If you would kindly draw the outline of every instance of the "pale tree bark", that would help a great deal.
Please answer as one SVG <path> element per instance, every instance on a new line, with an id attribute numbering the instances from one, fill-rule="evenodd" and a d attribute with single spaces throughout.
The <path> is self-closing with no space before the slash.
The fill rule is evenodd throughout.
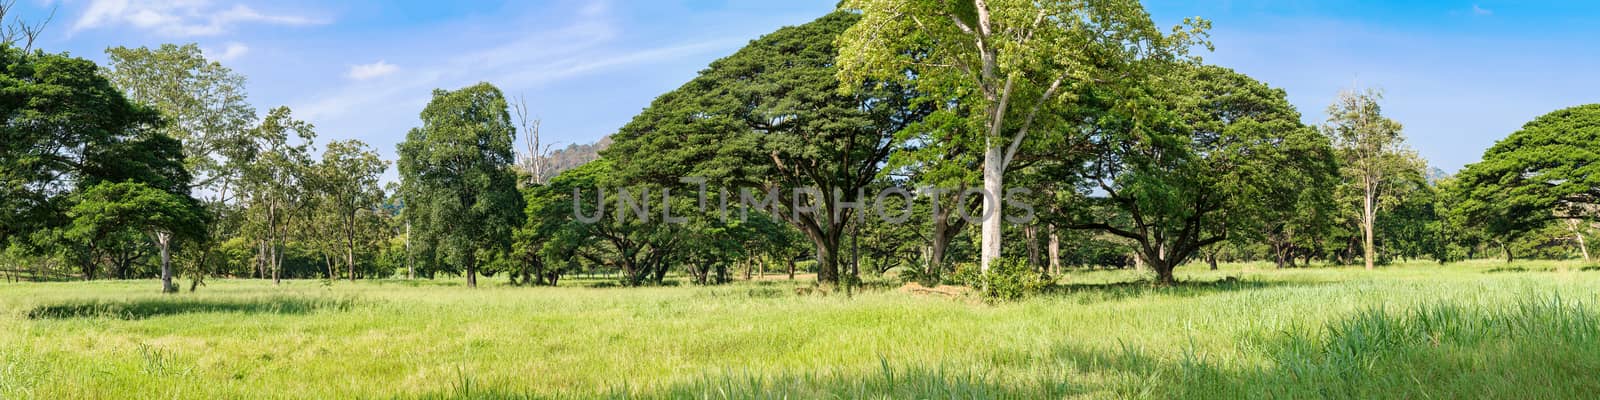
<path id="1" fill-rule="evenodd" d="M 1583 259 L 1586 264 L 1591 261 L 1591 256 L 1586 244 L 1586 240 L 1581 230 L 1582 222 L 1577 219 L 1566 219 L 1564 221 L 1569 229 L 1572 233 L 1580 249 Z"/>
<path id="2" fill-rule="evenodd" d="M 1002 211 L 1002 202 L 999 197 L 1003 190 L 1004 183 L 1003 176 L 1004 171 L 1003 154 L 1004 148 L 990 144 L 985 156 L 983 169 L 984 189 L 981 219 L 980 257 L 980 273 L 987 275 L 994 261 L 1001 257 L 1002 236 L 1003 228 L 1001 215 Z"/>
<path id="3" fill-rule="evenodd" d="M 331 255 L 326 251 L 321 252 L 324 257 L 326 274 L 326 279 L 331 281 L 336 279 L 335 272 L 335 264 L 333 260 Z"/>
<path id="4" fill-rule="evenodd" d="M 346 249 L 346 254 L 345 254 L 347 269 L 349 275 L 348 277 L 351 282 L 354 282 L 356 279 L 354 268 L 354 259 L 353 255 L 354 251 L 354 244 L 352 240 L 349 248 Z"/>
<path id="5" fill-rule="evenodd" d="M 1376 208 L 1375 199 L 1377 195 L 1376 180 L 1370 175 L 1364 178 L 1365 194 L 1364 196 L 1362 226 L 1364 239 L 1363 238 L 1365 268 L 1368 270 L 1374 270 L 1375 246 L 1374 233 Z"/>
<path id="6" fill-rule="evenodd" d="M 1060 249 L 1060 239 L 1053 224 L 1048 226 L 1049 232 L 1048 245 L 1047 250 L 1049 261 L 1049 268 L 1052 275 L 1060 274 L 1062 270 L 1061 268 Z"/>
<path id="7" fill-rule="evenodd" d="M 171 266 L 171 254 L 170 249 L 172 233 L 158 230 L 155 234 L 160 251 L 161 265 L 162 293 L 172 293 L 177 291 L 172 282 L 173 274 Z"/>
<path id="8" fill-rule="evenodd" d="M 407 279 L 415 279 L 414 258 L 411 251 L 411 243 L 412 239 L 411 232 L 411 226 L 408 221 L 405 225 L 406 237 L 405 244 L 407 275 Z"/>
<path id="9" fill-rule="evenodd" d="M 524 97 L 519 95 L 511 105 L 519 126 L 524 134 L 526 151 L 527 151 L 526 168 L 530 176 L 531 183 L 541 185 L 545 183 L 550 157 L 554 144 L 547 144 L 542 142 L 541 131 L 541 119 L 530 116 L 529 108 Z"/>

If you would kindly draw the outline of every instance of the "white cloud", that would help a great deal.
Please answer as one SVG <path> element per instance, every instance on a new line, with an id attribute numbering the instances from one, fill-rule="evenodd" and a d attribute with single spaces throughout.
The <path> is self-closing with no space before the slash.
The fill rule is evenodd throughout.
<path id="1" fill-rule="evenodd" d="M 1493 11 L 1488 9 L 1483 8 L 1476 4 L 1472 5 L 1472 14 L 1480 16 L 1486 16 L 1493 15 Z"/>
<path id="2" fill-rule="evenodd" d="M 531 71 L 536 65 L 567 61 L 592 60 L 598 58 L 593 52 L 615 37 L 617 29 L 607 24 L 585 21 L 550 31 L 531 32 L 516 40 L 485 49 L 475 49 L 453 54 L 441 54 L 429 58 L 438 62 L 409 69 L 401 73 L 405 79 L 386 80 L 381 86 L 359 81 L 330 92 L 317 94 L 303 104 L 294 107 L 297 114 L 308 120 L 340 117 L 353 110 L 394 102 L 398 98 L 413 100 L 410 96 L 421 96 L 420 101 L 426 103 L 429 90 L 441 87 L 452 87 L 495 78 L 513 71 Z"/>
<path id="3" fill-rule="evenodd" d="M 589 18 L 600 17 L 607 15 L 609 13 L 611 6 L 608 0 L 591 0 L 578 10 L 579 17 Z"/>
<path id="4" fill-rule="evenodd" d="M 208 50 L 204 52 L 209 55 L 209 58 L 215 61 L 229 61 L 237 59 L 248 53 L 250 49 L 248 46 L 237 42 L 228 42 L 222 50 L 218 51 L 212 51 Z"/>
<path id="5" fill-rule="evenodd" d="M 89 4 L 71 28 L 70 32 L 118 26 L 128 26 L 169 36 L 213 36 L 227 32 L 240 24 L 252 23 L 276 25 L 299 26 L 325 24 L 326 21 L 304 16 L 264 14 L 247 5 L 235 4 L 230 7 L 215 4 L 210 0 L 89 0 Z"/>
<path id="6" fill-rule="evenodd" d="M 347 77 L 356 80 L 365 80 L 385 76 L 398 71 L 398 67 L 385 61 L 381 60 L 370 64 L 354 65 L 350 67 Z"/>

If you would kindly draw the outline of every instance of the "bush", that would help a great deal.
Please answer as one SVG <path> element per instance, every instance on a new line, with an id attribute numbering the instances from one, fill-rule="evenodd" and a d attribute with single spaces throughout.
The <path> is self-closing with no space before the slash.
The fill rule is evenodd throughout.
<path id="1" fill-rule="evenodd" d="M 885 276 L 896 276 L 902 284 L 909 283 L 917 283 L 925 287 L 931 288 L 936 287 L 943 283 L 941 276 L 938 271 L 925 271 L 921 268 L 907 267 L 897 267 L 885 272 Z"/>
<path id="2" fill-rule="evenodd" d="M 1014 258 L 1001 258 L 996 261 L 987 275 L 981 273 L 979 267 L 974 264 L 965 264 L 958 266 L 952 278 L 959 283 L 977 289 L 981 296 L 989 300 L 1010 301 L 1044 293 L 1053 283 L 1045 274 L 1032 268 L 1025 260 Z"/>
<path id="3" fill-rule="evenodd" d="M 796 269 L 797 273 L 815 273 L 817 270 L 817 261 L 813 259 L 809 259 L 796 262 Z"/>

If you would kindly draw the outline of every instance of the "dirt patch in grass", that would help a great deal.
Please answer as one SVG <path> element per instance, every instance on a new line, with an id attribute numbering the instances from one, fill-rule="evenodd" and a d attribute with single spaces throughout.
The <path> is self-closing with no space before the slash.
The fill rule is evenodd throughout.
<path id="1" fill-rule="evenodd" d="M 930 288 L 922 285 L 916 282 L 908 282 L 897 289 L 901 292 L 917 295 L 938 296 L 950 298 L 955 298 L 964 296 L 972 290 L 963 286 L 941 285 Z"/>

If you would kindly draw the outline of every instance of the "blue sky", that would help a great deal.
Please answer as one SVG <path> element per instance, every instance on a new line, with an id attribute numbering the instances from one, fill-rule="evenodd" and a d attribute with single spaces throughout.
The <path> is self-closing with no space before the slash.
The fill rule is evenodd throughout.
<path id="1" fill-rule="evenodd" d="M 657 96 L 685 82 L 709 62 L 778 27 L 803 23 L 830 11 L 836 0 L 423 1 L 189 0 L 21 0 L 18 5 L 24 15 L 37 19 L 54 7 L 56 15 L 39 47 L 104 61 L 104 47 L 196 42 L 211 56 L 249 77 L 250 101 L 262 110 L 284 104 L 317 127 L 322 140 L 356 138 L 372 144 L 390 158 L 434 88 L 455 88 L 482 81 L 494 83 L 512 96 L 523 95 L 543 122 L 546 139 L 564 143 L 588 143 L 614 131 Z M 1208 62 L 1233 68 L 1285 90 L 1310 124 L 1321 121 L 1326 106 L 1341 88 L 1359 85 L 1385 89 L 1387 113 L 1404 124 L 1411 145 L 1433 164 L 1451 172 L 1478 159 L 1484 149 L 1538 115 L 1563 107 L 1600 101 L 1600 23 L 1600 1 L 1458 1 L 1146 0 L 1156 21 L 1166 26 L 1191 15 L 1213 20 L 1216 51 L 1203 55 Z"/>

